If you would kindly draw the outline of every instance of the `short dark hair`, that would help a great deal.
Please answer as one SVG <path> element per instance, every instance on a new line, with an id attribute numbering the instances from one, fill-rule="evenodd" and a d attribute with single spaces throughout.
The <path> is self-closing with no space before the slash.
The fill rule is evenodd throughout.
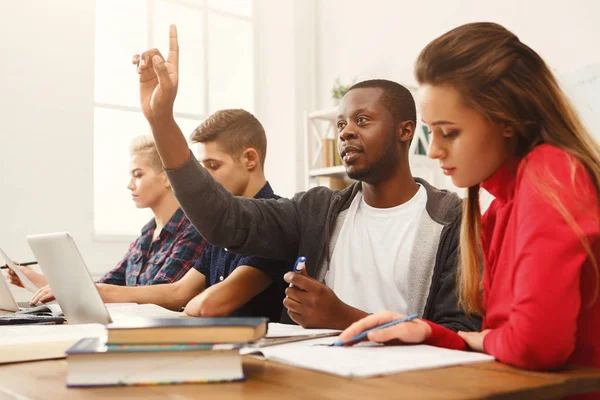
<path id="1" fill-rule="evenodd" d="M 416 110 L 414 98 L 411 93 L 407 88 L 396 82 L 382 79 L 375 79 L 359 82 L 353 85 L 349 90 L 364 88 L 379 88 L 383 90 L 380 100 L 393 117 L 396 124 L 400 122 L 411 121 L 416 125 Z"/>
<path id="2" fill-rule="evenodd" d="M 216 142 L 223 147 L 225 152 L 233 156 L 239 156 L 246 148 L 253 148 L 258 152 L 262 168 L 264 166 L 267 148 L 266 134 L 262 125 L 254 115 L 242 109 L 224 109 L 216 112 L 210 116 L 199 126 L 194 130 L 191 136 L 191 141 L 195 143 Z"/>

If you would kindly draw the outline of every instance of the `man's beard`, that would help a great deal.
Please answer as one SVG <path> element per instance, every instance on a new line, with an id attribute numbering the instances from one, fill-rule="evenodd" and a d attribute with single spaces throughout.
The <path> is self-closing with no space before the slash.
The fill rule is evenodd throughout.
<path id="1" fill-rule="evenodd" d="M 347 171 L 349 178 L 371 184 L 376 184 L 384 180 L 394 174 L 401 160 L 401 156 L 396 147 L 392 145 L 390 146 L 386 146 L 386 152 L 373 163 L 359 170 Z"/>

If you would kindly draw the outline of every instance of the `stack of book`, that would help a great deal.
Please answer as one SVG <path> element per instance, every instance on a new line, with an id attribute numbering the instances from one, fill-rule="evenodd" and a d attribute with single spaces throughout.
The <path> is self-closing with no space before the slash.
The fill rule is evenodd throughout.
<path id="1" fill-rule="evenodd" d="M 261 318 L 160 318 L 158 319 L 140 319 L 127 323 L 112 323 L 107 326 L 107 339 L 93 338 L 83 339 L 67 350 L 68 372 L 67 387 L 83 387 L 162 384 L 239 381 L 244 379 L 239 349 L 243 346 L 259 339 L 265 335 L 267 330 L 267 319 Z"/>

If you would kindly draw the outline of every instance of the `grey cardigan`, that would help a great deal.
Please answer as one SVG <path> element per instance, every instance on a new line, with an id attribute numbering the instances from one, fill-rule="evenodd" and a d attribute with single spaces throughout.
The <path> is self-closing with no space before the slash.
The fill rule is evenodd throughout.
<path id="1" fill-rule="evenodd" d="M 291 199 L 250 199 L 233 196 L 215 181 L 192 155 L 189 161 L 177 169 L 166 171 L 180 205 L 192 223 L 204 238 L 213 245 L 227 248 L 232 252 L 294 262 L 298 255 L 307 256 L 307 274 L 323 282 L 336 241 L 348 208 L 361 186 L 357 183 L 341 191 L 319 187 L 297 194 Z M 476 317 L 467 317 L 457 304 L 456 287 L 456 276 L 458 241 L 462 201 L 455 193 L 436 189 L 423 180 L 415 177 L 417 182 L 425 187 L 427 194 L 426 212 L 422 216 L 411 257 L 409 276 L 411 282 L 408 301 L 409 313 L 417 313 L 422 317 L 453 330 L 473 331 L 480 329 L 480 319 Z M 282 322 L 291 322 L 285 309 L 282 316 Z"/>

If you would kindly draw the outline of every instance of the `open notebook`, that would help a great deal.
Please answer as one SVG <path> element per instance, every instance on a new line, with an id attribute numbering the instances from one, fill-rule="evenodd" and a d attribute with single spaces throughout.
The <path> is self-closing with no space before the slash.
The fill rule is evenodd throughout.
<path id="1" fill-rule="evenodd" d="M 340 330 L 326 329 L 307 329 L 297 325 L 286 324 L 276 323 L 269 323 L 266 338 L 279 338 L 302 337 L 308 337 L 322 335 L 327 334 L 330 336 L 336 335 L 335 336 L 342 332 Z"/>
<path id="2" fill-rule="evenodd" d="M 437 368 L 478 362 L 493 361 L 494 357 L 480 353 L 452 350 L 424 345 L 386 346 L 366 342 L 352 347 L 331 347 L 326 345 L 334 342 L 336 338 L 329 337 L 256 349 L 243 349 L 241 354 L 262 355 L 268 360 L 303 368 L 324 372 L 349 378 L 363 378 L 391 374 L 404 371 Z"/>

